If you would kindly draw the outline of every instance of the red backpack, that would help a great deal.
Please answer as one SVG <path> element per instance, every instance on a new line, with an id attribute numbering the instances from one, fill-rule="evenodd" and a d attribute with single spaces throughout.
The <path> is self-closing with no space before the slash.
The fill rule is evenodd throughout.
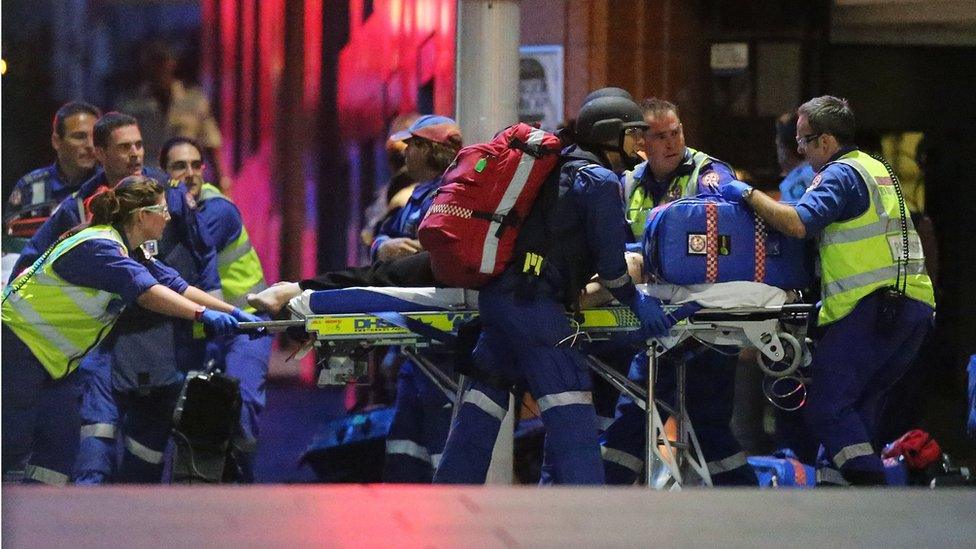
<path id="1" fill-rule="evenodd" d="M 560 142 L 558 136 L 522 123 L 518 123 L 498 133 L 490 142 L 468 146 L 460 150 L 454 162 L 444 175 L 444 182 L 418 229 L 418 237 L 425 250 L 429 251 L 434 275 L 439 282 L 452 287 L 477 289 L 500 273 L 512 259 L 519 230 L 529 213 L 543 183 L 557 164 Z"/>

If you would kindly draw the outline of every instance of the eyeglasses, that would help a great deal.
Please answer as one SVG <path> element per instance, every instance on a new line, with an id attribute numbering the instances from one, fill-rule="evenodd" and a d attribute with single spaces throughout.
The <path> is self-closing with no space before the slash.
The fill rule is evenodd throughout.
<path id="1" fill-rule="evenodd" d="M 166 218 L 170 218 L 170 213 L 167 205 L 161 204 L 147 206 L 136 209 L 139 210 L 146 211 L 159 214 Z"/>
<path id="2" fill-rule="evenodd" d="M 643 135 L 645 128 L 641 127 L 629 127 L 624 130 L 624 135 L 632 137 L 638 137 Z"/>
<path id="3" fill-rule="evenodd" d="M 814 134 L 810 134 L 802 136 L 797 136 L 795 139 L 798 147 L 804 147 L 811 142 L 820 137 L 823 133 L 818 133 Z"/>
<path id="4" fill-rule="evenodd" d="M 175 161 L 169 164 L 169 170 L 172 171 L 187 170 L 185 169 L 191 168 L 198 171 L 202 169 L 204 163 L 200 160 L 186 162 L 188 161 Z"/>

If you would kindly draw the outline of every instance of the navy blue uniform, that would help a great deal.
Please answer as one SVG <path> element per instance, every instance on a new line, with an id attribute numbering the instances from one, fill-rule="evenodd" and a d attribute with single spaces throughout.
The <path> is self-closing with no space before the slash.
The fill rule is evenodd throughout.
<path id="1" fill-rule="evenodd" d="M 879 299 L 876 293 L 861 300 L 849 314 L 828 326 L 816 345 L 810 370 L 812 379 L 804 414 L 808 424 L 823 446 L 823 452 L 818 464 L 818 481 L 843 484 L 864 474 L 883 479 L 884 468 L 880 459 L 867 440 L 877 446 L 878 422 L 886 393 L 908 370 L 930 328 L 934 310 L 926 304 L 912 299 L 907 299 L 892 330 L 879 331 L 877 319 Z M 834 163 L 822 169 L 795 207 L 809 237 L 817 236 L 831 223 L 849 220 L 862 215 L 870 205 L 867 186 L 855 170 L 846 164 Z M 835 154 L 832 160 L 850 152 L 853 148 L 845 148 Z M 837 469 L 844 473 L 843 477 L 837 474 Z"/>
<path id="2" fill-rule="evenodd" d="M 19 214 L 30 211 L 34 215 L 47 215 L 67 196 L 78 189 L 81 185 L 66 183 L 56 163 L 49 166 L 37 169 L 30 172 L 17 181 L 4 207 L 3 217 L 5 221 Z M 90 175 L 94 175 L 95 169 Z"/>
<path id="3" fill-rule="evenodd" d="M 553 482 L 561 484 L 600 484 L 605 480 L 597 438 L 597 421 L 592 402 L 590 373 L 583 356 L 568 344 L 575 332 L 566 315 L 565 300 L 568 284 L 578 285 L 578 273 L 597 273 L 603 281 L 623 281 L 622 291 L 634 294 L 624 258 L 623 208 L 618 177 L 600 165 L 597 157 L 581 148 L 572 147 L 564 151 L 565 162 L 560 171 L 559 194 L 550 223 L 552 233 L 575 243 L 558 242 L 545 261 L 533 296 L 522 292 L 523 276 L 513 264 L 479 292 L 479 306 L 483 330 L 472 357 L 479 368 L 504 379 L 525 381 L 537 402 L 547 431 L 545 459 Z M 467 387 L 434 481 L 438 483 L 484 483 L 497 433 L 508 408 L 509 392 L 476 380 Z M 566 245 L 580 253 L 563 254 Z"/>
<path id="4" fill-rule="evenodd" d="M 240 381 L 242 404 L 238 433 L 233 442 L 237 464 L 244 481 L 253 481 L 253 456 L 257 449 L 259 425 L 258 418 L 266 403 L 265 386 L 273 339 L 268 337 L 252 339 L 247 333 L 216 339 L 209 344 L 221 370 Z M 227 199 L 210 199 L 201 202 L 198 213 L 199 219 L 213 240 L 215 248 L 219 253 L 239 237 L 244 226 L 240 213 L 236 206 Z M 262 315 L 263 319 L 268 319 L 267 315 Z"/>
<path id="5" fill-rule="evenodd" d="M 400 483 L 425 483 L 430 482 L 446 440 L 453 408 L 450 401 L 410 360 L 405 360 L 398 371 L 395 411 L 386 443 L 386 456 L 384 464 L 384 481 Z M 417 238 L 417 230 L 443 181 L 440 176 L 431 180 L 417 184 L 406 204 L 382 224 L 371 246 L 371 255 L 375 262 L 379 247 L 385 242 L 394 238 Z"/>
<path id="6" fill-rule="evenodd" d="M 127 450 L 120 474 L 131 480 L 158 481 L 157 470 L 161 470 L 161 457 L 156 461 L 168 434 L 169 416 L 167 410 L 175 400 L 185 371 L 202 368 L 206 342 L 192 339 L 191 322 L 162 315 L 134 306 L 124 312 L 115 329 L 96 351 L 86 356 L 81 365 L 83 390 L 81 446 L 75 472 L 79 482 L 101 482 L 111 472 L 114 455 L 112 443 L 118 418 L 126 414 L 117 408 L 119 398 L 126 398 L 133 415 L 125 440 Z M 165 196 L 171 218 L 158 244 L 160 258 L 190 284 L 206 291 L 219 291 L 220 285 L 216 267 L 216 252 L 209 234 L 198 221 L 194 202 L 188 196 L 184 185 L 166 184 L 167 176 L 158 170 L 147 168 L 142 173 L 166 185 Z M 103 173 L 84 184 L 78 192 L 67 198 L 30 242 L 43 251 L 43 239 L 80 219 L 79 205 L 107 182 Z M 109 398 L 115 391 L 124 396 L 129 391 L 137 392 L 137 396 Z M 169 402 L 160 409 L 154 408 L 161 402 Z"/>
<path id="7" fill-rule="evenodd" d="M 79 420 L 77 379 L 74 373 L 54 381 L 22 341 L 4 325 L 3 331 L 3 467 L 6 474 L 23 466 L 30 455 L 30 463 L 25 470 L 25 477 L 30 480 L 59 484 L 66 482 L 78 447 Z M 137 297 L 155 284 L 163 284 L 180 293 L 186 290 L 187 284 L 172 271 L 153 264 L 142 264 L 122 254 L 116 241 L 93 239 L 80 244 L 57 259 L 53 266 L 55 272 L 69 283 L 115 293 L 121 297 L 120 307 L 133 305 Z"/>

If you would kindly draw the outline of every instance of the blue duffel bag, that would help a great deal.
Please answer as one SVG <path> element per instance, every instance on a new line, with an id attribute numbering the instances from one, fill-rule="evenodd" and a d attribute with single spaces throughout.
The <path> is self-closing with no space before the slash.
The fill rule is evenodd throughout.
<path id="1" fill-rule="evenodd" d="M 683 198 L 655 208 L 651 211 L 645 228 L 643 245 L 645 270 L 658 281 L 681 285 L 737 281 L 755 281 L 786 289 L 808 288 L 812 280 L 812 257 L 806 251 L 811 248 L 804 241 L 786 236 L 770 228 L 745 205 L 727 202 L 719 195 L 702 194 L 696 197 Z"/>
<path id="2" fill-rule="evenodd" d="M 816 486 L 816 472 L 813 467 L 801 463 L 790 450 L 782 450 L 770 456 L 750 456 L 746 459 L 758 478 L 760 487 L 769 487 L 773 488 L 782 487 L 809 488 Z"/>

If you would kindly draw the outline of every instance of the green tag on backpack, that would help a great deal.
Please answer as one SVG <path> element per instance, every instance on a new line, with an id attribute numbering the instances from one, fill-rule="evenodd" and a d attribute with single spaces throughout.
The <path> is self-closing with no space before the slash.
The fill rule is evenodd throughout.
<path id="1" fill-rule="evenodd" d="M 475 170 L 478 174 L 479 173 L 483 172 L 487 165 L 487 159 L 483 157 L 482 158 L 478 160 L 475 166 Z"/>

